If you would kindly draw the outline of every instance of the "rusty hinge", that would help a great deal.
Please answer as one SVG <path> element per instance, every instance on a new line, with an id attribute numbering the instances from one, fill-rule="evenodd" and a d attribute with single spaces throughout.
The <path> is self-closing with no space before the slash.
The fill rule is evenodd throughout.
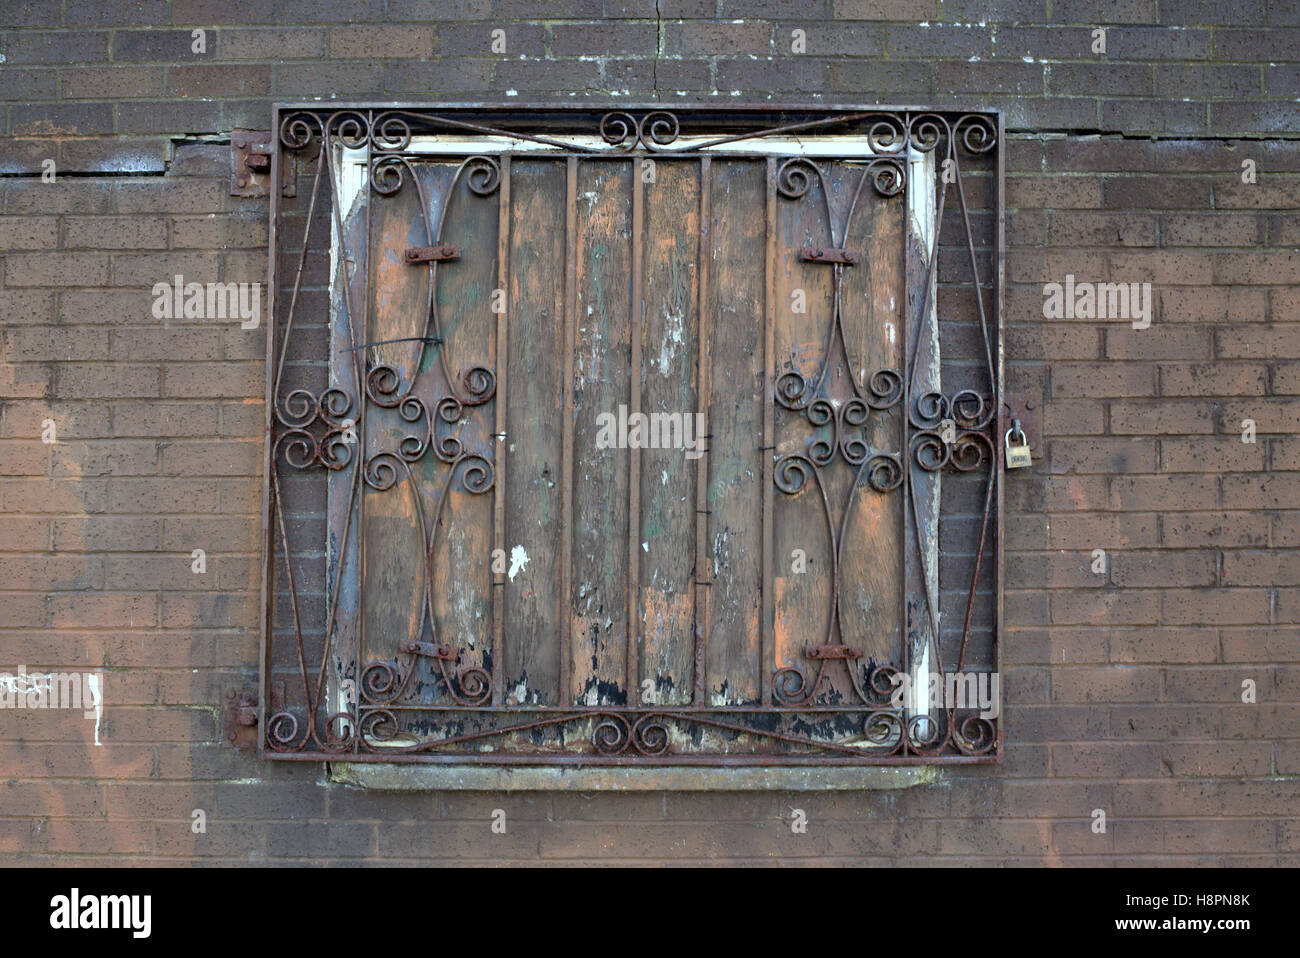
<path id="1" fill-rule="evenodd" d="M 225 696 L 223 744 L 241 748 L 249 748 L 256 745 L 259 711 L 256 692 L 249 688 L 227 688 Z"/>
<path id="2" fill-rule="evenodd" d="M 257 197 L 268 196 L 272 164 L 273 140 L 271 131 L 253 131 L 236 129 L 231 133 L 231 181 L 230 194 L 234 196 Z M 281 154 L 280 187 L 281 196 L 296 197 L 296 158 L 290 153 L 286 152 Z"/>
<path id="3" fill-rule="evenodd" d="M 258 730 L 263 711 L 259 706 L 257 693 L 253 688 L 246 687 L 227 687 L 224 694 L 222 745 L 245 749 L 255 748 L 258 741 Z M 269 715 L 285 710 L 285 681 L 279 680 L 271 683 Z"/>
<path id="4" fill-rule="evenodd" d="M 858 251 L 845 248 L 823 247 L 814 247 L 806 246 L 799 249 L 799 259 L 807 262 L 855 265 L 860 261 L 860 255 Z"/>
<path id="5" fill-rule="evenodd" d="M 401 652 L 408 653 L 455 662 L 457 659 L 460 651 L 452 646 L 413 641 L 409 641 L 402 644 Z"/>
<path id="6" fill-rule="evenodd" d="M 410 264 L 415 264 L 423 262 L 457 260 L 460 256 L 460 250 L 457 246 L 440 243 L 432 246 L 407 248 L 404 253 L 405 261 Z"/>
<path id="7" fill-rule="evenodd" d="M 805 656 L 810 659 L 818 660 L 843 659 L 856 659 L 862 657 L 864 651 L 860 648 L 843 645 L 822 645 L 813 647 L 806 647 Z"/>

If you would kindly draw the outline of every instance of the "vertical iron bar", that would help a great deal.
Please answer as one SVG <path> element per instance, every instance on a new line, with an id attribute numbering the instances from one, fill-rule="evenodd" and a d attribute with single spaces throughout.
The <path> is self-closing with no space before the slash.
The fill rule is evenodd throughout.
<path id="1" fill-rule="evenodd" d="M 629 486 L 627 604 L 626 699 L 629 705 L 639 704 L 640 695 L 639 682 L 640 533 L 640 450 L 629 445 Z M 630 363 L 629 422 L 641 411 L 642 369 L 642 353 L 643 237 L 644 221 L 643 158 L 633 160 L 632 217 L 630 329 Z"/>
<path id="2" fill-rule="evenodd" d="M 1000 676 L 1002 672 L 1004 542 L 1002 527 L 1004 500 L 1003 437 L 1005 433 L 1003 379 L 1004 346 L 1005 212 L 1005 175 L 1006 157 L 1004 116 L 1000 109 L 997 114 L 996 167 L 996 237 L 997 249 L 996 286 L 994 303 L 996 338 L 996 380 L 994 388 L 997 413 L 998 431 L 994 438 L 994 464 L 997 485 L 996 498 L 997 521 L 994 526 L 995 545 L 994 570 L 994 618 L 993 629 L 994 653 L 994 667 Z M 995 749 L 998 763 L 1004 759 L 1002 720 L 997 722 Z"/>
<path id="3" fill-rule="evenodd" d="M 507 386 L 509 357 L 508 344 L 508 317 L 510 306 L 509 273 L 511 157 L 506 154 L 500 157 L 500 171 L 497 262 L 498 266 L 498 288 L 503 291 L 504 309 L 497 314 L 494 407 L 495 416 L 494 449 L 495 476 L 494 487 L 494 545 L 505 555 L 506 447 Z M 492 605 L 493 623 L 492 656 L 492 702 L 498 706 L 504 703 L 504 637 L 505 573 L 493 573 Z"/>
<path id="4" fill-rule="evenodd" d="M 332 215 L 332 243 L 337 241 L 338 255 L 336 265 L 341 281 L 348 347 L 352 360 L 354 383 L 358 397 L 358 424 L 364 413 L 363 352 L 354 348 L 363 340 L 364 330 L 356 331 L 352 284 L 346 267 L 349 262 L 343 215 L 341 210 L 344 173 L 343 156 L 335 163 L 331 138 L 328 132 L 330 119 L 320 119 L 322 143 L 317 162 L 324 165 L 330 184 L 330 211 Z M 358 587 L 356 615 L 357 628 L 350 629 L 350 662 L 355 669 L 360 670 L 360 589 L 361 571 L 360 558 L 364 531 L 361 526 L 361 502 L 365 495 L 364 484 L 360 479 L 364 466 L 364 448 L 358 427 L 357 450 L 342 539 L 339 546 L 340 562 L 334 596 L 331 601 L 336 604 L 341 590 L 342 572 L 348 556 L 348 531 L 352 526 L 354 509 L 356 513 L 356 547 L 358 559 L 355 563 Z M 354 697 L 355 713 L 353 751 L 359 750 L 362 737 L 359 730 L 360 693 Z M 333 320 L 331 316 L 330 342 L 333 346 Z M 299 272 L 305 267 L 305 259 L 299 263 Z M 331 285 L 336 274 L 331 272 Z"/>
<path id="5" fill-rule="evenodd" d="M 572 621 L 571 600 L 572 578 L 573 492 L 574 465 L 573 460 L 574 430 L 574 356 L 576 349 L 577 226 L 576 215 L 577 158 L 571 155 L 566 162 L 566 197 L 564 319 L 563 367 L 562 384 L 563 397 L 562 444 L 562 539 L 561 548 L 562 590 L 560 598 L 560 654 L 558 707 L 568 707 L 571 697 Z"/>
<path id="6" fill-rule="evenodd" d="M 364 236 L 362 242 L 365 258 L 365 283 L 362 306 L 362 321 L 357 343 L 368 343 L 371 291 L 373 208 L 372 182 L 373 145 L 368 135 L 366 145 L 365 174 L 359 191 L 365 200 L 366 212 Z M 358 535 L 356 655 L 354 659 L 358 682 L 358 702 L 360 698 L 360 676 L 364 656 L 366 625 L 365 581 L 367 532 L 365 522 L 366 485 L 362 482 L 359 489 L 357 509 Z M 366 422 L 368 391 L 366 377 L 367 352 L 362 350 L 357 353 L 358 397 L 359 405 L 356 425 L 358 462 L 358 468 L 364 471 L 367 445 Z M 349 282 L 346 260 L 342 260 L 340 264 L 345 287 Z M 373 129 L 374 113 L 369 110 L 367 129 Z M 359 725 L 356 731 L 358 744 L 362 734 Z M 343 245 L 343 229 L 340 225 L 340 244 Z M 352 323 L 352 313 L 349 308 L 348 324 Z M 431 606 L 429 621 L 433 622 L 433 610 Z M 340 184 L 344 174 L 340 169 Z M 436 300 L 436 287 L 433 293 Z"/>
<path id="7" fill-rule="evenodd" d="M 276 303 L 278 292 L 278 224 L 281 213 L 280 191 L 273 188 L 270 192 L 268 290 L 268 317 L 266 335 L 266 359 L 267 379 L 264 404 L 264 415 L 262 505 L 262 573 L 261 580 L 262 626 L 259 642 L 259 674 L 258 701 L 260 720 L 258 724 L 257 752 L 260 759 L 265 753 L 267 720 L 270 715 L 269 696 L 270 651 L 273 625 L 272 577 L 272 544 L 270 518 L 270 498 L 272 439 L 276 381 L 278 377 L 272 372 L 275 353 Z M 281 146 L 279 138 L 280 112 L 277 106 L 272 113 L 272 158 L 271 183 L 280 182 Z"/>
<path id="8" fill-rule="evenodd" d="M 917 261 L 912 242 L 912 191 L 921 188 L 933 190 L 934 185 L 927 180 L 918 185 L 910 159 L 911 146 L 903 158 L 907 172 L 903 209 L 903 242 L 904 294 L 902 298 L 902 397 L 900 408 L 901 455 L 903 481 L 901 489 L 900 507 L 902 515 L 901 530 L 902 565 L 901 574 L 900 639 L 900 661 L 902 674 L 910 678 L 912 674 L 910 627 L 909 585 L 911 573 L 910 526 L 909 506 L 912 500 L 912 459 L 910 447 L 911 369 L 911 331 L 909 322 L 913 314 L 912 301 L 912 284 Z M 902 728 L 903 748 L 906 749 L 906 724 Z M 900 710 L 900 719 L 906 723 L 906 708 Z M 905 126 L 910 129 L 910 116 L 905 121 Z"/>
<path id="9" fill-rule="evenodd" d="M 774 615 L 773 496 L 775 446 L 774 409 L 776 238 L 776 159 L 770 156 L 766 162 L 766 198 L 765 227 L 766 239 L 765 268 L 764 390 L 763 394 L 764 412 L 761 458 L 763 479 L 762 496 L 762 599 L 760 685 L 761 705 L 772 705 L 772 677 L 775 666 Z"/>
<path id="10" fill-rule="evenodd" d="M 695 597 L 694 680 L 692 703 L 697 706 L 705 706 L 710 587 L 706 584 L 713 578 L 708 566 L 708 484 L 711 441 L 706 439 L 711 433 L 710 413 L 711 383 L 709 360 L 709 328 L 708 310 L 711 254 L 711 159 L 706 155 L 701 158 L 699 166 L 700 226 L 698 241 L 698 299 L 697 322 L 698 348 L 697 371 L 697 405 L 701 412 L 702 428 L 696 438 L 702 444 L 701 455 L 696 461 Z"/>

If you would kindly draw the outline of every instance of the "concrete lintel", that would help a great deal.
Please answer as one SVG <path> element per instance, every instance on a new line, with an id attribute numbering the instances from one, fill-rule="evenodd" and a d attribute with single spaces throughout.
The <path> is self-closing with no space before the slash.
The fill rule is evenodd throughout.
<path id="1" fill-rule="evenodd" d="M 713 768 L 692 766 L 624 767 L 507 767 L 357 763 L 329 763 L 330 780 L 377 790 L 398 791 L 441 790 L 530 791 L 701 791 L 786 790 L 795 791 L 899 789 L 939 781 L 937 766 Z"/>

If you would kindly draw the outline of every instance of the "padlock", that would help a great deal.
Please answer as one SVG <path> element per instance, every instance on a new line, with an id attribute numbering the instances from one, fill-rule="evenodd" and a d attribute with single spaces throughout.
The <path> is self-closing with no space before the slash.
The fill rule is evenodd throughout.
<path id="1" fill-rule="evenodd" d="M 1005 455 L 1006 469 L 1024 468 L 1032 466 L 1032 458 L 1027 438 L 1022 429 L 1019 420 L 1013 420 L 1011 428 L 1006 432 L 1004 440 L 1006 457 Z M 1013 435 L 1018 437 L 1017 443 L 1013 446 L 1012 441 Z"/>

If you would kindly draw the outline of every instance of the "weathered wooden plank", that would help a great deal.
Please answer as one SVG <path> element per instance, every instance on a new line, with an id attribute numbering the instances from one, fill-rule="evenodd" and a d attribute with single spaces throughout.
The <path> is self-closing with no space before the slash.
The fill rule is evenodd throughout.
<path id="1" fill-rule="evenodd" d="M 512 157 L 505 155 L 500 158 L 500 174 L 497 240 L 497 289 L 507 294 L 505 302 L 500 303 L 496 321 L 494 357 L 492 367 L 496 373 L 496 394 L 492 403 L 494 414 L 493 457 L 496 471 L 493 491 L 493 535 L 494 553 L 503 561 L 506 553 L 505 522 L 505 506 L 507 494 L 507 414 L 509 375 L 509 323 L 511 303 L 508 298 L 510 261 Z M 504 634 L 504 590 L 508 570 L 500 571 L 500 565 L 494 565 L 492 579 L 492 703 L 500 705 L 504 700 L 505 653 Z"/>
<path id="2" fill-rule="evenodd" d="M 903 370 L 904 284 L 902 241 L 905 197 L 880 197 L 872 187 L 870 171 L 860 173 L 850 167 L 845 184 L 856 190 L 856 177 L 868 176 L 858 197 L 856 213 L 850 223 L 846 245 L 865 251 L 862 263 L 844 270 L 842 297 L 843 326 L 852 367 L 849 372 L 860 396 L 871 397 L 872 377 L 881 370 Z M 871 660 L 899 665 L 902 660 L 902 633 L 899 597 L 902 585 L 902 520 L 905 497 L 901 489 L 880 493 L 870 487 L 865 469 L 855 487 L 842 543 L 840 609 L 844 643 L 864 649 L 863 673 Z M 853 430 L 866 440 L 866 456 L 891 455 L 902 458 L 901 402 L 892 408 L 871 412 L 865 430 Z"/>
<path id="3" fill-rule="evenodd" d="M 628 602 L 626 612 L 625 685 L 628 704 L 641 701 L 640 649 L 641 636 L 640 607 L 640 552 L 642 547 L 641 478 L 642 458 L 639 441 L 629 432 L 627 455 L 628 474 L 627 573 Z M 630 359 L 629 364 L 629 422 L 634 425 L 641 415 L 643 370 L 642 347 L 642 328 L 645 309 L 644 292 L 645 203 L 644 160 L 637 159 L 632 162 L 631 279 L 629 310 Z"/>
<path id="4" fill-rule="evenodd" d="M 709 249 L 706 317 L 709 427 L 707 564 L 704 577 L 713 583 L 708 587 L 707 705 L 757 704 L 761 697 L 763 547 L 763 483 L 772 451 L 759 449 L 765 432 L 764 369 L 766 314 L 766 272 L 754 268 L 755 251 L 764 249 L 766 226 L 766 167 L 763 161 L 714 161 L 710 187 L 712 214 L 708 230 Z"/>
<path id="5" fill-rule="evenodd" d="M 575 407 L 575 372 L 577 325 L 577 159 L 571 156 L 566 162 L 565 195 L 565 244 L 564 331 L 561 387 L 563 394 L 562 433 L 562 502 L 561 561 L 562 590 L 559 595 L 558 616 L 560 620 L 559 677 L 557 704 L 565 706 L 574 701 L 572 681 L 574 647 L 572 606 L 573 598 L 574 460 Z"/>
<path id="6" fill-rule="evenodd" d="M 576 303 L 577 321 L 573 387 L 575 399 L 572 585 L 573 697 L 583 705 L 626 704 L 628 569 L 628 524 L 629 481 L 627 450 L 619 448 L 619 407 L 629 403 L 631 231 L 631 163 L 589 162 L 578 165 L 576 200 Z M 599 448 L 604 414 L 615 418 L 614 448 Z"/>
<path id="7" fill-rule="evenodd" d="M 391 366 L 397 377 L 384 401 L 409 391 L 432 405 L 441 386 L 441 377 L 427 370 L 435 352 L 416 342 L 387 342 L 425 335 L 428 322 L 431 274 L 445 270 L 441 264 L 407 264 L 403 253 L 407 247 L 435 242 L 430 230 L 437 217 L 455 165 L 419 164 L 415 170 L 431 207 L 422 211 L 420 193 L 408 172 L 402 189 L 388 197 L 363 188 L 361 211 L 352 219 L 359 229 L 369 225 L 369 239 L 359 235 L 354 246 L 365 258 L 356 264 L 361 296 L 353 301 L 364 305 L 364 333 L 355 346 L 377 342 L 384 344 L 360 348 L 363 396 L 366 372 L 374 366 Z M 379 455 L 386 468 L 395 470 L 393 487 L 382 491 L 363 485 L 360 510 L 364 662 L 407 659 L 399 650 L 404 642 L 428 637 L 424 556 L 425 531 L 421 526 L 416 495 L 424 495 L 426 469 L 423 461 L 412 467 L 418 481 L 413 489 L 403 466 L 392 457 L 403 437 L 414 428 L 399 417 L 398 411 L 366 400 L 362 435 L 366 460 Z"/>
<path id="8" fill-rule="evenodd" d="M 649 448 L 640 449 L 640 520 L 636 543 L 640 567 L 637 616 L 642 624 L 641 671 L 637 681 L 643 692 L 647 682 L 652 695 L 639 697 L 644 704 L 689 705 L 694 685 L 695 507 L 696 451 L 679 446 L 696 440 L 698 401 L 695 382 L 699 347 L 698 278 L 700 188 L 698 161 L 657 160 L 653 179 L 641 176 L 644 205 L 642 249 L 644 282 L 640 358 L 641 411 L 650 418 Z"/>
<path id="9" fill-rule="evenodd" d="M 500 191 L 482 197 L 470 189 L 468 174 L 463 174 L 449 199 L 442 239 L 463 249 L 461 260 L 440 265 L 436 300 L 448 373 L 459 396 L 469 399 L 475 386 L 467 374 L 475 367 L 493 368 L 497 317 L 492 311 L 492 298 L 498 282 L 497 257 Z M 491 674 L 491 552 L 493 544 L 493 496 L 467 490 L 465 479 L 475 463 L 465 461 L 450 473 L 450 488 L 439 520 L 435 498 L 427 514 L 430 522 L 440 522 L 433 551 L 433 602 L 443 641 L 461 648 L 458 672 L 481 668 Z M 494 462 L 495 399 L 481 405 L 464 405 L 460 420 L 449 428 L 460 440 L 462 454 Z M 448 467 L 427 454 L 423 461 L 437 470 L 435 479 L 426 483 L 431 496 L 436 496 L 448 478 Z"/>
<path id="10" fill-rule="evenodd" d="M 700 196 L 697 253 L 698 273 L 696 283 L 698 323 L 695 381 L 695 392 L 699 409 L 698 449 L 695 469 L 694 594 L 691 704 L 702 705 L 706 703 L 709 624 L 709 590 L 712 585 L 708 560 L 708 515 L 709 440 L 711 436 L 709 422 L 709 399 L 711 392 L 709 348 L 709 304 L 711 252 L 712 190 L 713 173 L 710 156 L 700 158 L 698 178 Z"/>
<path id="11" fill-rule="evenodd" d="M 837 266 L 799 260 L 799 247 L 831 244 L 831 223 L 822 184 L 817 176 L 809 174 L 807 191 L 800 197 L 779 196 L 776 200 L 775 373 L 778 390 L 802 378 L 801 410 L 775 405 L 776 455 L 814 458 L 822 448 L 815 443 L 834 444 L 834 429 L 810 421 L 811 405 L 820 399 L 841 398 L 844 391 L 842 353 L 834 333 L 832 280 Z M 817 469 L 806 466 L 801 490 L 793 495 L 778 490 L 775 495 L 773 557 L 775 561 L 774 634 L 775 669 L 798 667 L 812 680 L 818 667 L 804 658 L 805 647 L 838 641 L 833 622 L 835 543 L 844 497 L 850 481 L 837 451 L 833 460 Z M 827 684 L 839 681 L 843 669 L 826 668 Z M 786 692 L 798 692 L 797 686 L 785 685 Z"/>
<path id="12" fill-rule="evenodd" d="M 760 447 L 762 470 L 761 490 L 762 502 L 762 603 L 760 671 L 759 677 L 761 704 L 766 707 L 772 703 L 772 678 L 775 668 L 774 618 L 775 614 L 774 506 L 775 418 L 774 396 L 777 362 L 775 350 L 777 259 L 777 167 L 775 158 L 768 157 L 765 170 L 765 290 L 763 316 L 763 437 Z"/>
<path id="13" fill-rule="evenodd" d="M 563 518 L 562 485 L 565 325 L 564 309 L 565 265 L 565 164 L 556 160 L 516 160 L 512 163 L 509 307 L 510 331 L 507 376 L 511 387 L 506 399 L 507 488 L 511 489 L 505 517 L 504 629 L 507 652 L 504 668 L 507 704 L 556 705 L 560 663 L 557 651 L 567 619 L 555 602 L 562 593 L 561 542 Z"/>

